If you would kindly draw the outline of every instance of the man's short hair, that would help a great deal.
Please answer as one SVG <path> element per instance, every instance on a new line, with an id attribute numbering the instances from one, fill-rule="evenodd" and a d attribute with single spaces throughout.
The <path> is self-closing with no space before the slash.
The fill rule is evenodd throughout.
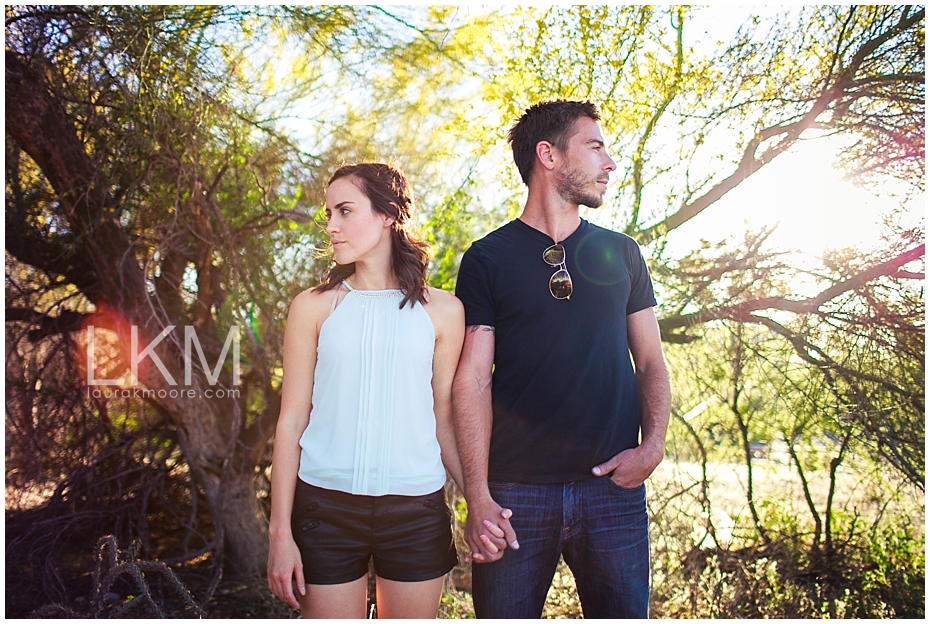
<path id="1" fill-rule="evenodd" d="M 528 185 L 536 159 L 536 146 L 541 141 L 546 141 L 563 151 L 567 149 L 573 124 L 579 117 L 588 117 L 598 122 L 601 118 L 595 104 L 588 101 L 571 101 L 559 99 L 539 102 L 528 108 L 508 132 L 507 138 L 512 148 L 515 162 L 524 183 Z"/>

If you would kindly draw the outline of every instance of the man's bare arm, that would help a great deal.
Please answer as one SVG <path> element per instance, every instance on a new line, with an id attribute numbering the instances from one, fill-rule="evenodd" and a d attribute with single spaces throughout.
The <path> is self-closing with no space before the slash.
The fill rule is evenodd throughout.
<path id="1" fill-rule="evenodd" d="M 492 419 L 491 394 L 491 374 L 494 356 L 494 327 L 475 325 L 466 327 L 464 344 L 453 384 L 453 399 L 454 421 L 458 443 L 466 497 L 490 496 L 487 486 L 487 471 Z"/>
<path id="2" fill-rule="evenodd" d="M 493 326 L 467 326 L 461 357 L 453 384 L 453 417 L 462 469 L 468 513 L 464 534 L 472 549 L 470 558 L 479 563 L 498 560 L 508 545 L 515 548 L 519 546 L 509 520 L 509 511 L 502 509 L 491 497 L 487 484 L 489 451 L 492 421 L 491 392 L 491 374 L 494 357 L 495 339 Z"/>
<path id="3" fill-rule="evenodd" d="M 669 376 L 662 351 L 660 335 L 655 314 L 651 307 L 627 316 L 628 334 L 630 349 L 634 361 L 640 402 L 642 440 L 639 447 L 621 452 L 606 462 L 591 469 L 596 476 L 612 473 L 611 478 L 619 485 L 625 487 L 638 487 L 649 477 L 664 457 L 665 439 L 669 421 L 671 397 Z"/>

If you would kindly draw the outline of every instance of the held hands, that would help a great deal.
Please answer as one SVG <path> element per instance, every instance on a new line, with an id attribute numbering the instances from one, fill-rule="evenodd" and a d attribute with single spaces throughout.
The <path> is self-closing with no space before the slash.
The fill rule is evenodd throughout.
<path id="1" fill-rule="evenodd" d="M 476 563 L 486 563 L 495 561 L 503 557 L 503 552 L 508 546 L 514 549 L 519 549 L 519 544 L 514 531 L 509 521 L 512 514 L 511 510 L 502 508 L 489 497 L 483 500 L 469 504 L 468 514 L 465 529 L 465 536 L 472 552 L 466 556 L 466 561 L 472 561 Z"/>
<path id="2" fill-rule="evenodd" d="M 636 488 L 643 484 L 661 462 L 664 454 L 661 450 L 657 452 L 643 445 L 635 448 L 624 450 L 607 461 L 593 468 L 592 473 L 597 476 L 609 475 L 616 485 L 626 488 Z"/>
<path id="3" fill-rule="evenodd" d="M 269 589 L 279 598 L 285 601 L 292 607 L 299 610 L 300 606 L 293 591 L 294 579 L 301 597 L 306 595 L 306 590 L 300 553 L 294 539 L 271 539 L 267 567 L 267 577 Z"/>

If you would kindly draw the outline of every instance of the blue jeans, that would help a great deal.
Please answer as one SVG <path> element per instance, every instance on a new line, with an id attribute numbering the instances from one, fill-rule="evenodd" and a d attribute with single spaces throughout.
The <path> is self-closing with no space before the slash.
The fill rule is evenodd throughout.
<path id="1" fill-rule="evenodd" d="M 573 573 L 585 618 L 648 618 L 650 568 L 645 486 L 631 489 L 618 487 L 607 477 L 593 477 L 579 481 L 555 484 L 489 483 L 491 495 L 498 504 L 513 511 L 511 522 L 520 545 L 518 551 L 508 548 L 501 559 L 493 563 L 473 564 L 473 596 L 476 615 L 480 618 L 539 618 L 561 553 Z"/>

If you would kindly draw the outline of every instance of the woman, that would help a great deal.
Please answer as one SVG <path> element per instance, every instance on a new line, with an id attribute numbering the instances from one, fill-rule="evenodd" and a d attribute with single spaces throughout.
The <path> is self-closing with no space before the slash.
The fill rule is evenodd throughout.
<path id="1" fill-rule="evenodd" d="M 427 244 L 411 236 L 407 229 L 413 203 L 411 188 L 401 172 L 387 165 L 367 163 L 342 167 L 332 176 L 326 194 L 326 212 L 335 265 L 319 286 L 297 295 L 290 308 L 285 332 L 282 401 L 274 448 L 268 579 L 270 589 L 308 618 L 365 618 L 369 559 L 375 560 L 378 617 L 433 618 L 437 615 L 444 577 L 457 563 L 451 532 L 451 515 L 444 496 L 445 468 L 461 486 L 461 473 L 451 421 L 451 385 L 464 337 L 464 311 L 454 295 L 426 286 Z"/>

